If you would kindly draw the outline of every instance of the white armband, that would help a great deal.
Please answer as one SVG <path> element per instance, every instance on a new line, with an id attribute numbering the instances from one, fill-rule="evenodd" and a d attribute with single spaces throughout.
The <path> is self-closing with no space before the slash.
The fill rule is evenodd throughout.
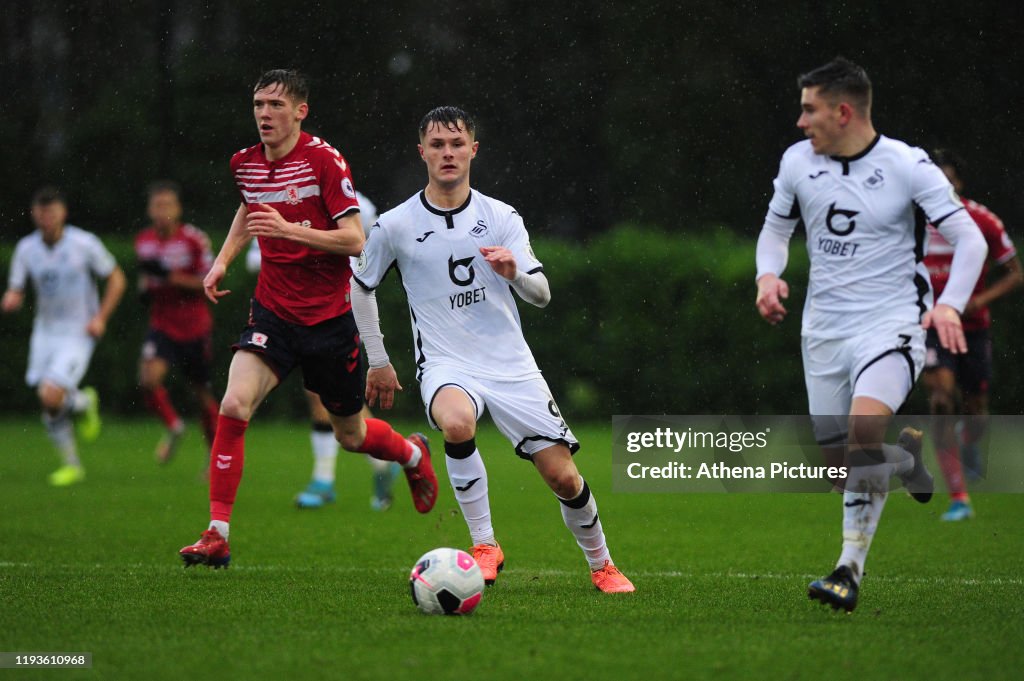
<path id="1" fill-rule="evenodd" d="M 366 350 L 369 368 L 380 368 L 389 365 L 389 358 L 384 345 L 383 335 L 379 324 L 379 311 L 376 301 L 375 292 L 366 290 L 354 278 L 350 281 L 352 312 L 358 328 L 361 340 Z"/>
<path id="2" fill-rule="evenodd" d="M 532 274 L 528 274 L 518 269 L 516 275 L 510 284 L 523 300 L 538 307 L 544 308 L 550 301 L 551 295 L 548 281 L 542 272 L 536 272 Z"/>
<path id="3" fill-rule="evenodd" d="M 948 280 L 942 294 L 935 303 L 949 305 L 961 313 L 972 295 L 987 257 L 988 246 L 980 230 L 966 210 L 959 210 L 939 221 L 936 226 L 942 235 L 955 249 Z"/>
<path id="4" fill-rule="evenodd" d="M 789 251 L 789 241 L 796 224 L 795 220 L 782 218 L 769 211 L 757 242 L 756 249 L 756 272 L 755 281 L 767 274 L 781 275 L 787 266 Z"/>

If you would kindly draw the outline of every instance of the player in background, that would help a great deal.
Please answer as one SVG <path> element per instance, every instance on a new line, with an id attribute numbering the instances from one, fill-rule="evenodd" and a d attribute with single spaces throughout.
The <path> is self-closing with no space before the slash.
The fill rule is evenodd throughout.
<path id="1" fill-rule="evenodd" d="M 179 185 L 169 181 L 157 181 L 149 186 L 147 210 L 151 225 L 140 232 L 135 239 L 135 251 L 138 262 L 140 298 L 149 308 L 149 326 L 141 352 L 139 367 L 139 382 L 147 408 L 161 419 L 167 431 L 157 445 L 155 455 L 158 463 L 167 463 L 174 455 L 186 427 L 163 384 L 170 368 L 175 365 L 183 372 L 200 406 L 200 419 L 208 447 L 213 443 L 219 407 L 211 386 L 212 360 L 212 318 L 203 291 L 203 278 L 211 267 L 213 258 L 209 239 L 205 233 L 191 224 L 183 223 Z"/>
<path id="2" fill-rule="evenodd" d="M 317 394 L 304 390 L 310 411 L 312 427 L 310 438 L 314 461 L 312 477 L 307 487 L 294 498 L 299 509 L 316 509 L 335 501 L 336 495 L 334 487 L 339 443 L 335 438 L 328 413 Z M 392 486 L 400 467 L 396 463 L 377 459 L 367 455 L 367 460 L 373 468 L 373 491 L 370 502 L 372 509 L 380 511 L 389 510 L 393 501 Z M 374 224 L 377 219 L 377 208 L 367 197 L 357 190 L 356 195 L 363 227 Z M 246 257 L 247 270 L 254 273 L 260 270 L 261 256 L 258 239 L 252 239 Z M 364 404 L 363 411 L 364 419 L 373 417 L 368 408 Z"/>
<path id="3" fill-rule="evenodd" d="M 922 150 L 876 133 L 871 120 L 871 83 L 863 69 L 841 57 L 798 78 L 802 112 L 796 124 L 808 138 L 791 146 L 783 155 L 772 198 L 757 245 L 757 310 L 768 323 L 777 324 L 786 316 L 787 283 L 780 277 L 787 263 L 789 241 L 798 222 L 805 224 L 811 265 L 801 333 L 805 380 L 816 439 L 832 463 L 845 452 L 849 472 L 843 488 L 843 547 L 833 573 L 809 584 L 809 597 L 850 612 L 856 607 L 865 560 L 885 503 L 891 475 L 898 475 L 918 502 L 930 501 L 934 483 L 921 458 L 922 432 L 905 427 L 895 444 L 884 443 L 889 422 L 910 392 L 925 359 L 925 329 L 933 329 L 941 345 L 956 355 L 967 351 L 960 318 L 988 251 L 979 231 L 945 177 Z M 956 256 L 946 289 L 933 307 L 923 260 L 925 219 L 932 222 L 955 248 Z"/>
<path id="4" fill-rule="evenodd" d="M 253 88 L 252 106 L 260 143 L 236 153 L 229 163 L 242 200 L 220 251 L 204 281 L 205 294 L 213 303 L 231 291 L 219 289 L 228 267 L 255 236 L 261 241 L 262 263 L 248 321 L 235 347 L 211 453 L 210 480 L 210 525 L 197 542 L 178 551 L 187 566 L 197 564 L 221 567 L 230 563 L 229 524 L 244 462 L 244 437 L 250 418 L 265 398 L 296 366 L 302 369 L 305 387 L 319 395 L 329 415 L 336 437 L 345 449 L 402 464 L 418 511 L 428 513 L 436 502 L 437 486 L 426 438 L 415 433 L 407 440 L 380 419 L 363 419 L 359 358 L 359 340 L 349 301 L 349 255 L 359 255 L 365 240 L 349 166 L 340 153 L 324 141 L 300 130 L 307 115 L 309 90 L 305 77 L 293 70 L 279 70 L 266 71 Z"/>
<path id="5" fill-rule="evenodd" d="M 927 352 L 922 380 L 928 394 L 931 413 L 936 416 L 934 438 L 937 457 L 951 497 L 951 505 L 940 518 L 945 521 L 959 521 L 974 517 L 964 475 L 977 479 L 983 473 L 978 444 L 987 423 L 989 383 L 992 375 L 991 318 L 988 305 L 1023 284 L 1024 274 L 1014 246 L 998 217 L 984 206 L 961 196 L 968 213 L 978 225 L 988 245 L 989 261 L 999 268 L 1000 274 L 989 286 L 987 282 L 988 262 L 984 268 L 963 311 L 962 319 L 968 352 L 956 355 L 942 347 L 934 333 L 929 331 L 926 342 Z M 924 259 L 935 295 L 941 295 L 949 277 L 954 249 L 933 225 L 929 225 L 927 254 Z M 949 179 L 959 195 L 963 190 L 963 161 L 951 151 L 941 149 L 932 152 L 931 158 Z M 958 390 L 962 399 L 962 412 L 957 411 Z M 957 413 L 965 414 L 963 421 L 958 422 Z M 958 430 L 961 436 L 959 446 L 956 435 Z"/>
<path id="6" fill-rule="evenodd" d="M 472 552 L 487 583 L 492 585 L 504 564 L 504 554 L 496 540 L 490 516 L 487 473 L 475 440 L 477 421 L 488 408 L 496 425 L 515 447 L 516 454 L 533 464 L 558 498 L 564 521 L 588 560 L 593 584 L 603 592 L 632 592 L 635 587 L 613 564 L 591 490 L 579 473 L 571 456 L 580 446 L 560 414 L 523 335 L 513 293 L 533 305 L 544 307 L 551 296 L 541 265 L 532 252 L 521 216 L 508 205 L 470 189 L 470 165 L 478 149 L 473 121 L 462 109 L 442 107 L 430 111 L 420 123 L 418 148 L 429 178 L 426 188 L 380 218 L 369 233 L 363 253 L 354 263 L 353 308 L 368 356 L 367 402 L 391 408 L 395 391 L 402 389 L 385 350 L 373 291 L 392 267 L 398 267 L 410 307 L 418 380 L 429 423 L 444 434 L 448 476 L 473 541 Z"/>
<path id="7" fill-rule="evenodd" d="M 77 418 L 78 434 L 86 442 L 96 440 L 101 428 L 96 390 L 89 387 L 79 389 L 78 385 L 86 372 L 97 340 L 104 335 L 110 317 L 116 308 L 126 288 L 125 276 L 112 255 L 94 234 L 67 223 L 67 203 L 61 192 L 53 187 L 43 187 L 35 193 L 31 205 L 31 217 L 36 230 L 19 240 L 14 252 L 6 291 L 0 304 L 4 313 L 13 313 L 23 306 L 26 282 L 31 279 L 35 292 L 35 316 L 31 338 L 26 383 L 37 391 L 47 434 L 61 455 L 62 465 L 47 478 L 52 486 L 67 486 L 83 481 L 86 474 L 79 458 L 72 420 Z M 96 278 L 105 280 L 102 300 L 97 291 Z"/>

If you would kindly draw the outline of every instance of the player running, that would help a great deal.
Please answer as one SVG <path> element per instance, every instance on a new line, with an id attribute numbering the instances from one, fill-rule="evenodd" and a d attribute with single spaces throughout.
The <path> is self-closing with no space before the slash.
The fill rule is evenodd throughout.
<path id="1" fill-rule="evenodd" d="M 305 387 L 318 394 L 329 414 L 336 438 L 345 449 L 402 464 L 418 511 L 428 513 L 436 502 L 437 486 L 426 438 L 418 434 L 403 438 L 385 421 L 361 417 L 363 402 L 359 377 L 359 341 L 349 302 L 349 255 L 358 255 L 365 240 L 349 166 L 340 153 L 324 141 L 301 131 L 301 124 L 308 114 L 308 87 L 304 76 L 293 70 L 266 71 L 254 87 L 253 110 L 261 143 L 236 153 L 229 164 L 243 199 L 224 243 L 203 283 L 207 297 L 214 302 L 231 292 L 219 288 L 228 267 L 254 237 L 261 239 L 262 265 L 247 324 L 235 348 L 212 451 L 210 471 L 210 525 L 197 543 L 184 547 L 179 553 L 186 565 L 202 564 L 220 568 L 230 563 L 229 524 L 244 461 L 244 435 L 252 414 L 265 397 L 296 367 L 301 368 Z"/>
<path id="2" fill-rule="evenodd" d="M 312 477 L 306 488 L 296 495 L 295 504 L 300 509 L 319 509 L 336 500 L 335 486 L 336 466 L 339 444 L 334 435 L 329 416 L 318 395 L 306 389 L 305 393 L 310 412 L 312 427 L 310 438 L 314 461 Z M 385 461 L 366 456 L 373 469 L 373 491 L 370 501 L 371 508 L 378 511 L 387 511 L 393 503 L 392 487 L 399 468 L 395 462 Z M 373 202 L 357 190 L 356 195 L 363 227 L 374 224 L 377 219 L 377 210 Z M 261 255 L 258 239 L 252 239 L 246 255 L 246 267 L 251 272 L 258 272 L 261 265 Z M 364 418 L 373 417 L 364 404 L 363 411 Z"/>
<path id="3" fill-rule="evenodd" d="M 97 341 L 105 333 L 108 320 L 116 308 L 126 288 L 125 276 L 113 257 L 96 235 L 66 223 L 67 204 L 63 194 L 55 188 L 46 187 L 37 191 L 32 199 L 31 214 L 36 230 L 19 241 L 14 251 L 7 289 L 0 304 L 3 313 L 13 313 L 22 307 L 27 279 L 31 279 L 36 295 L 36 311 L 31 338 L 26 384 L 37 390 L 47 434 L 59 452 L 64 464 L 48 477 L 50 485 L 63 487 L 84 481 L 85 472 L 78 455 L 72 419 L 78 417 L 78 435 L 86 442 L 95 441 L 101 428 L 96 390 L 89 387 L 79 389 L 78 385 L 86 372 Z M 96 284 L 96 278 L 105 280 L 103 296 L 100 301 Z"/>
<path id="4" fill-rule="evenodd" d="M 984 206 L 968 199 L 963 199 L 966 210 L 979 227 L 988 245 L 989 259 L 1002 273 L 990 286 L 987 282 L 988 262 L 983 268 L 964 310 L 962 318 L 967 345 L 967 353 L 954 354 L 943 348 L 931 330 L 926 339 L 927 352 L 922 380 L 928 392 L 931 413 L 937 416 L 934 438 L 937 458 L 951 496 L 951 504 L 940 519 L 954 522 L 971 518 L 974 514 L 963 474 L 976 479 L 982 475 L 982 464 L 978 444 L 987 422 L 989 383 L 992 375 L 991 316 L 987 306 L 1024 283 L 1024 274 L 1014 246 L 998 217 Z M 933 225 L 929 225 L 927 253 L 924 260 L 936 295 L 943 293 L 951 268 L 954 249 Z M 930 157 L 945 174 L 959 195 L 963 189 L 962 174 L 963 162 L 954 154 L 946 150 L 935 150 Z M 958 388 L 962 398 L 964 420 L 956 424 Z M 956 431 L 961 435 L 958 447 Z"/>
<path id="5" fill-rule="evenodd" d="M 368 355 L 367 402 L 391 408 L 395 390 L 402 390 L 385 349 L 373 292 L 393 266 L 399 269 L 410 307 L 418 380 L 429 423 L 444 434 L 448 475 L 474 544 L 472 551 L 487 583 L 492 585 L 504 564 L 504 555 L 494 535 L 489 506 L 487 473 L 475 440 L 476 422 L 488 408 L 497 427 L 514 444 L 517 455 L 532 462 L 560 501 L 563 518 L 589 562 L 593 584 L 603 592 L 632 592 L 633 584 L 613 565 L 591 490 L 578 472 L 571 456 L 580 446 L 561 415 L 524 338 L 513 294 L 542 308 L 551 298 L 541 265 L 532 252 L 521 216 L 509 206 L 470 188 L 470 165 L 478 149 L 473 121 L 463 110 L 444 106 L 430 111 L 420 123 L 418 150 L 428 173 L 427 187 L 396 208 L 383 214 L 371 229 L 363 252 L 354 265 L 353 307 Z"/>
<path id="6" fill-rule="evenodd" d="M 923 365 L 925 328 L 933 330 L 942 346 L 957 354 L 967 351 L 959 314 L 966 304 L 985 258 L 986 244 L 947 180 L 923 151 L 877 133 L 871 121 L 871 85 L 865 70 L 841 57 L 800 77 L 802 115 L 796 123 L 808 139 L 791 146 L 784 154 L 774 184 L 775 191 L 757 245 L 757 310 L 768 323 L 777 324 L 786 316 L 787 283 L 779 277 L 787 264 L 789 240 L 798 222 L 805 224 L 811 265 L 802 325 L 802 352 L 809 407 L 817 440 L 830 462 L 842 456 L 844 444 L 849 474 L 844 484 L 843 550 L 832 574 L 809 584 L 809 597 L 848 611 L 855 609 L 865 560 L 887 497 L 890 476 L 898 475 L 918 502 L 930 501 L 934 484 L 921 459 L 921 431 L 905 428 L 896 445 L 883 443 L 890 420 L 907 397 Z M 933 307 L 923 263 L 925 218 L 931 221 L 955 248 L 956 256 L 946 289 Z"/>
<path id="7" fill-rule="evenodd" d="M 213 258 L 209 239 L 205 233 L 193 225 L 181 222 L 182 210 L 179 185 L 168 180 L 152 183 L 148 191 L 147 213 L 152 224 L 136 235 L 135 249 L 139 270 L 139 289 L 142 302 L 149 307 L 149 328 L 142 347 L 139 366 L 139 381 L 147 408 L 163 422 L 166 432 L 157 445 L 155 456 L 159 463 L 167 463 L 174 455 L 186 427 L 174 406 L 164 384 L 169 367 L 178 366 L 188 381 L 200 406 L 200 418 L 208 447 L 212 446 L 220 406 L 211 386 L 212 362 L 212 317 L 203 292 L 203 278 L 211 267 Z"/>

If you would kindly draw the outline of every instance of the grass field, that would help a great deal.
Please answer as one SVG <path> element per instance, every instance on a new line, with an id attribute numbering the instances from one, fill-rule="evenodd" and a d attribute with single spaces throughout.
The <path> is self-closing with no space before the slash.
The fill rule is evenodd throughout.
<path id="1" fill-rule="evenodd" d="M 177 460 L 159 469 L 150 457 L 159 429 L 151 422 L 109 422 L 99 442 L 82 448 L 89 479 L 74 489 L 51 489 L 44 479 L 57 463 L 37 419 L 0 423 L 0 651 L 92 651 L 93 670 L 0 670 L 0 678 L 178 679 L 182 678 L 307 679 L 643 679 L 647 678 L 968 679 L 1018 678 L 1024 662 L 1024 495 L 975 496 L 977 519 L 954 525 L 939 523 L 944 497 L 923 508 L 901 494 L 890 499 L 870 556 L 858 611 L 844 616 L 806 600 L 806 582 L 830 571 L 841 542 L 839 498 L 824 494 L 611 494 L 611 424 L 574 428 L 585 446 L 577 460 L 595 492 L 614 558 L 639 589 L 634 595 L 606 596 L 591 588 L 583 558 L 562 523 L 558 506 L 538 477 L 488 425 L 477 438 L 489 469 L 493 517 L 508 562 L 475 614 L 465 619 L 421 616 L 409 599 L 407 575 L 415 559 L 431 547 L 468 545 L 467 532 L 446 483 L 433 514 L 416 515 L 402 484 L 394 509 L 382 515 L 369 510 L 370 474 L 365 461 L 344 455 L 339 466 L 340 502 L 324 511 L 297 511 L 290 503 L 311 469 L 306 426 L 255 422 L 249 432 L 245 474 L 232 526 L 231 570 L 182 569 L 175 553 L 206 526 L 206 490 L 198 481 L 200 438 L 193 428 Z"/>

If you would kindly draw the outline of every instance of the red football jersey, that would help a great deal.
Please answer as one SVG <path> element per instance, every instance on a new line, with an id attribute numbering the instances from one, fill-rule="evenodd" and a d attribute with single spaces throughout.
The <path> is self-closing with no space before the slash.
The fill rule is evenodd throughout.
<path id="1" fill-rule="evenodd" d="M 988 245 L 988 261 L 1002 265 L 1017 255 L 1014 245 L 1008 236 L 999 217 L 982 205 L 967 199 L 963 199 L 966 210 L 978 225 Z M 928 269 L 936 300 L 941 294 L 948 280 L 953 257 L 954 249 L 935 227 L 929 224 L 927 253 L 923 261 Z M 987 329 L 991 324 L 990 310 L 986 306 L 962 317 L 964 331 L 972 331 Z M 985 290 L 987 286 L 988 263 L 985 264 L 971 296 L 976 295 Z"/>
<path id="2" fill-rule="evenodd" d="M 260 203 L 271 206 L 281 213 L 285 220 L 319 230 L 337 229 L 336 219 L 359 208 L 348 164 L 338 151 L 322 140 L 303 131 L 293 151 L 277 161 L 268 161 L 261 143 L 235 154 L 231 160 L 231 169 L 243 201 L 250 210 L 257 210 Z M 350 310 L 349 281 L 351 274 L 348 256 L 326 253 L 289 240 L 260 237 L 259 242 L 262 255 L 262 263 L 254 296 L 259 303 L 287 322 L 308 326 L 339 316 Z"/>
<path id="3" fill-rule="evenodd" d="M 188 290 L 163 283 L 149 288 L 150 304 L 150 327 L 164 333 L 174 340 L 180 342 L 195 340 L 211 333 L 212 319 L 203 290 Z M 177 272 L 204 277 L 212 265 L 213 257 L 209 239 L 204 232 L 190 224 L 184 224 L 179 227 L 173 235 L 162 239 L 154 227 L 148 227 L 138 234 L 135 241 L 135 252 L 139 261 L 158 261 L 167 272 Z"/>

